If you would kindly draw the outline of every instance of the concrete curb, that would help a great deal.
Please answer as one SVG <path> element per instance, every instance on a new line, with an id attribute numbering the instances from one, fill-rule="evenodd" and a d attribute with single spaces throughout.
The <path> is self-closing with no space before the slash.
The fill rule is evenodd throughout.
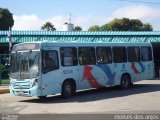
<path id="1" fill-rule="evenodd" d="M 9 88 L 0 88 L 0 94 L 9 93 Z"/>

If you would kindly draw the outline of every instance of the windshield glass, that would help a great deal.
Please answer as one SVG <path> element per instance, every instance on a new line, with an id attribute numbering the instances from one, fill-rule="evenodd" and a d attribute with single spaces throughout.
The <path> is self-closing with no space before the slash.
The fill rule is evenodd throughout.
<path id="1" fill-rule="evenodd" d="M 11 54 L 11 69 L 10 76 L 11 78 L 20 79 L 27 79 L 31 78 L 36 77 L 38 76 L 38 72 L 39 60 L 39 51 L 35 51 L 29 50 L 31 51 L 22 51 L 16 52 Z"/>

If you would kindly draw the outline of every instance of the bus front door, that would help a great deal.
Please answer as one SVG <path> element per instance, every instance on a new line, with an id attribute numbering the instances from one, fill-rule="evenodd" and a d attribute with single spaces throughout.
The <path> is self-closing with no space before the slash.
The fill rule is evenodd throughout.
<path id="1" fill-rule="evenodd" d="M 58 48 L 52 47 L 53 48 L 48 47 L 44 47 L 43 49 L 42 47 L 41 54 L 41 73 L 42 71 L 41 78 L 41 96 L 44 96 L 53 94 L 58 92 L 59 85 L 58 80 L 60 76 L 59 76 L 58 72 L 59 67 L 58 54 Z"/>

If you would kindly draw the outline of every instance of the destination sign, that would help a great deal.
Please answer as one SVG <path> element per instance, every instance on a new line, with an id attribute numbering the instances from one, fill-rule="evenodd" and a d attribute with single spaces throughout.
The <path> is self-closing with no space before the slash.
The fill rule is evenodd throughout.
<path id="1" fill-rule="evenodd" d="M 14 46 L 12 51 L 19 51 L 28 50 L 32 50 L 39 49 L 40 48 L 40 44 L 36 43 L 25 43 L 27 44 L 22 44 L 16 45 Z"/>

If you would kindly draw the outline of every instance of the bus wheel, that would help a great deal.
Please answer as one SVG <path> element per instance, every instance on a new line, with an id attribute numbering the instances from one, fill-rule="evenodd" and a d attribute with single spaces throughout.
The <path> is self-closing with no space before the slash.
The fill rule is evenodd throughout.
<path id="1" fill-rule="evenodd" d="M 46 96 L 39 96 L 38 97 L 40 100 L 44 100 L 48 97 Z"/>
<path id="2" fill-rule="evenodd" d="M 129 75 L 125 74 L 123 75 L 122 75 L 121 79 L 120 88 L 123 89 L 127 89 L 130 85 L 131 81 L 130 83 L 131 80 Z"/>
<path id="3" fill-rule="evenodd" d="M 67 98 L 71 97 L 72 96 L 76 93 L 76 89 L 74 83 L 68 80 L 64 82 L 62 86 L 62 92 L 61 93 L 62 97 Z"/>
<path id="4" fill-rule="evenodd" d="M 132 83 L 131 81 L 129 86 L 131 87 L 134 87 L 133 81 Z"/>

